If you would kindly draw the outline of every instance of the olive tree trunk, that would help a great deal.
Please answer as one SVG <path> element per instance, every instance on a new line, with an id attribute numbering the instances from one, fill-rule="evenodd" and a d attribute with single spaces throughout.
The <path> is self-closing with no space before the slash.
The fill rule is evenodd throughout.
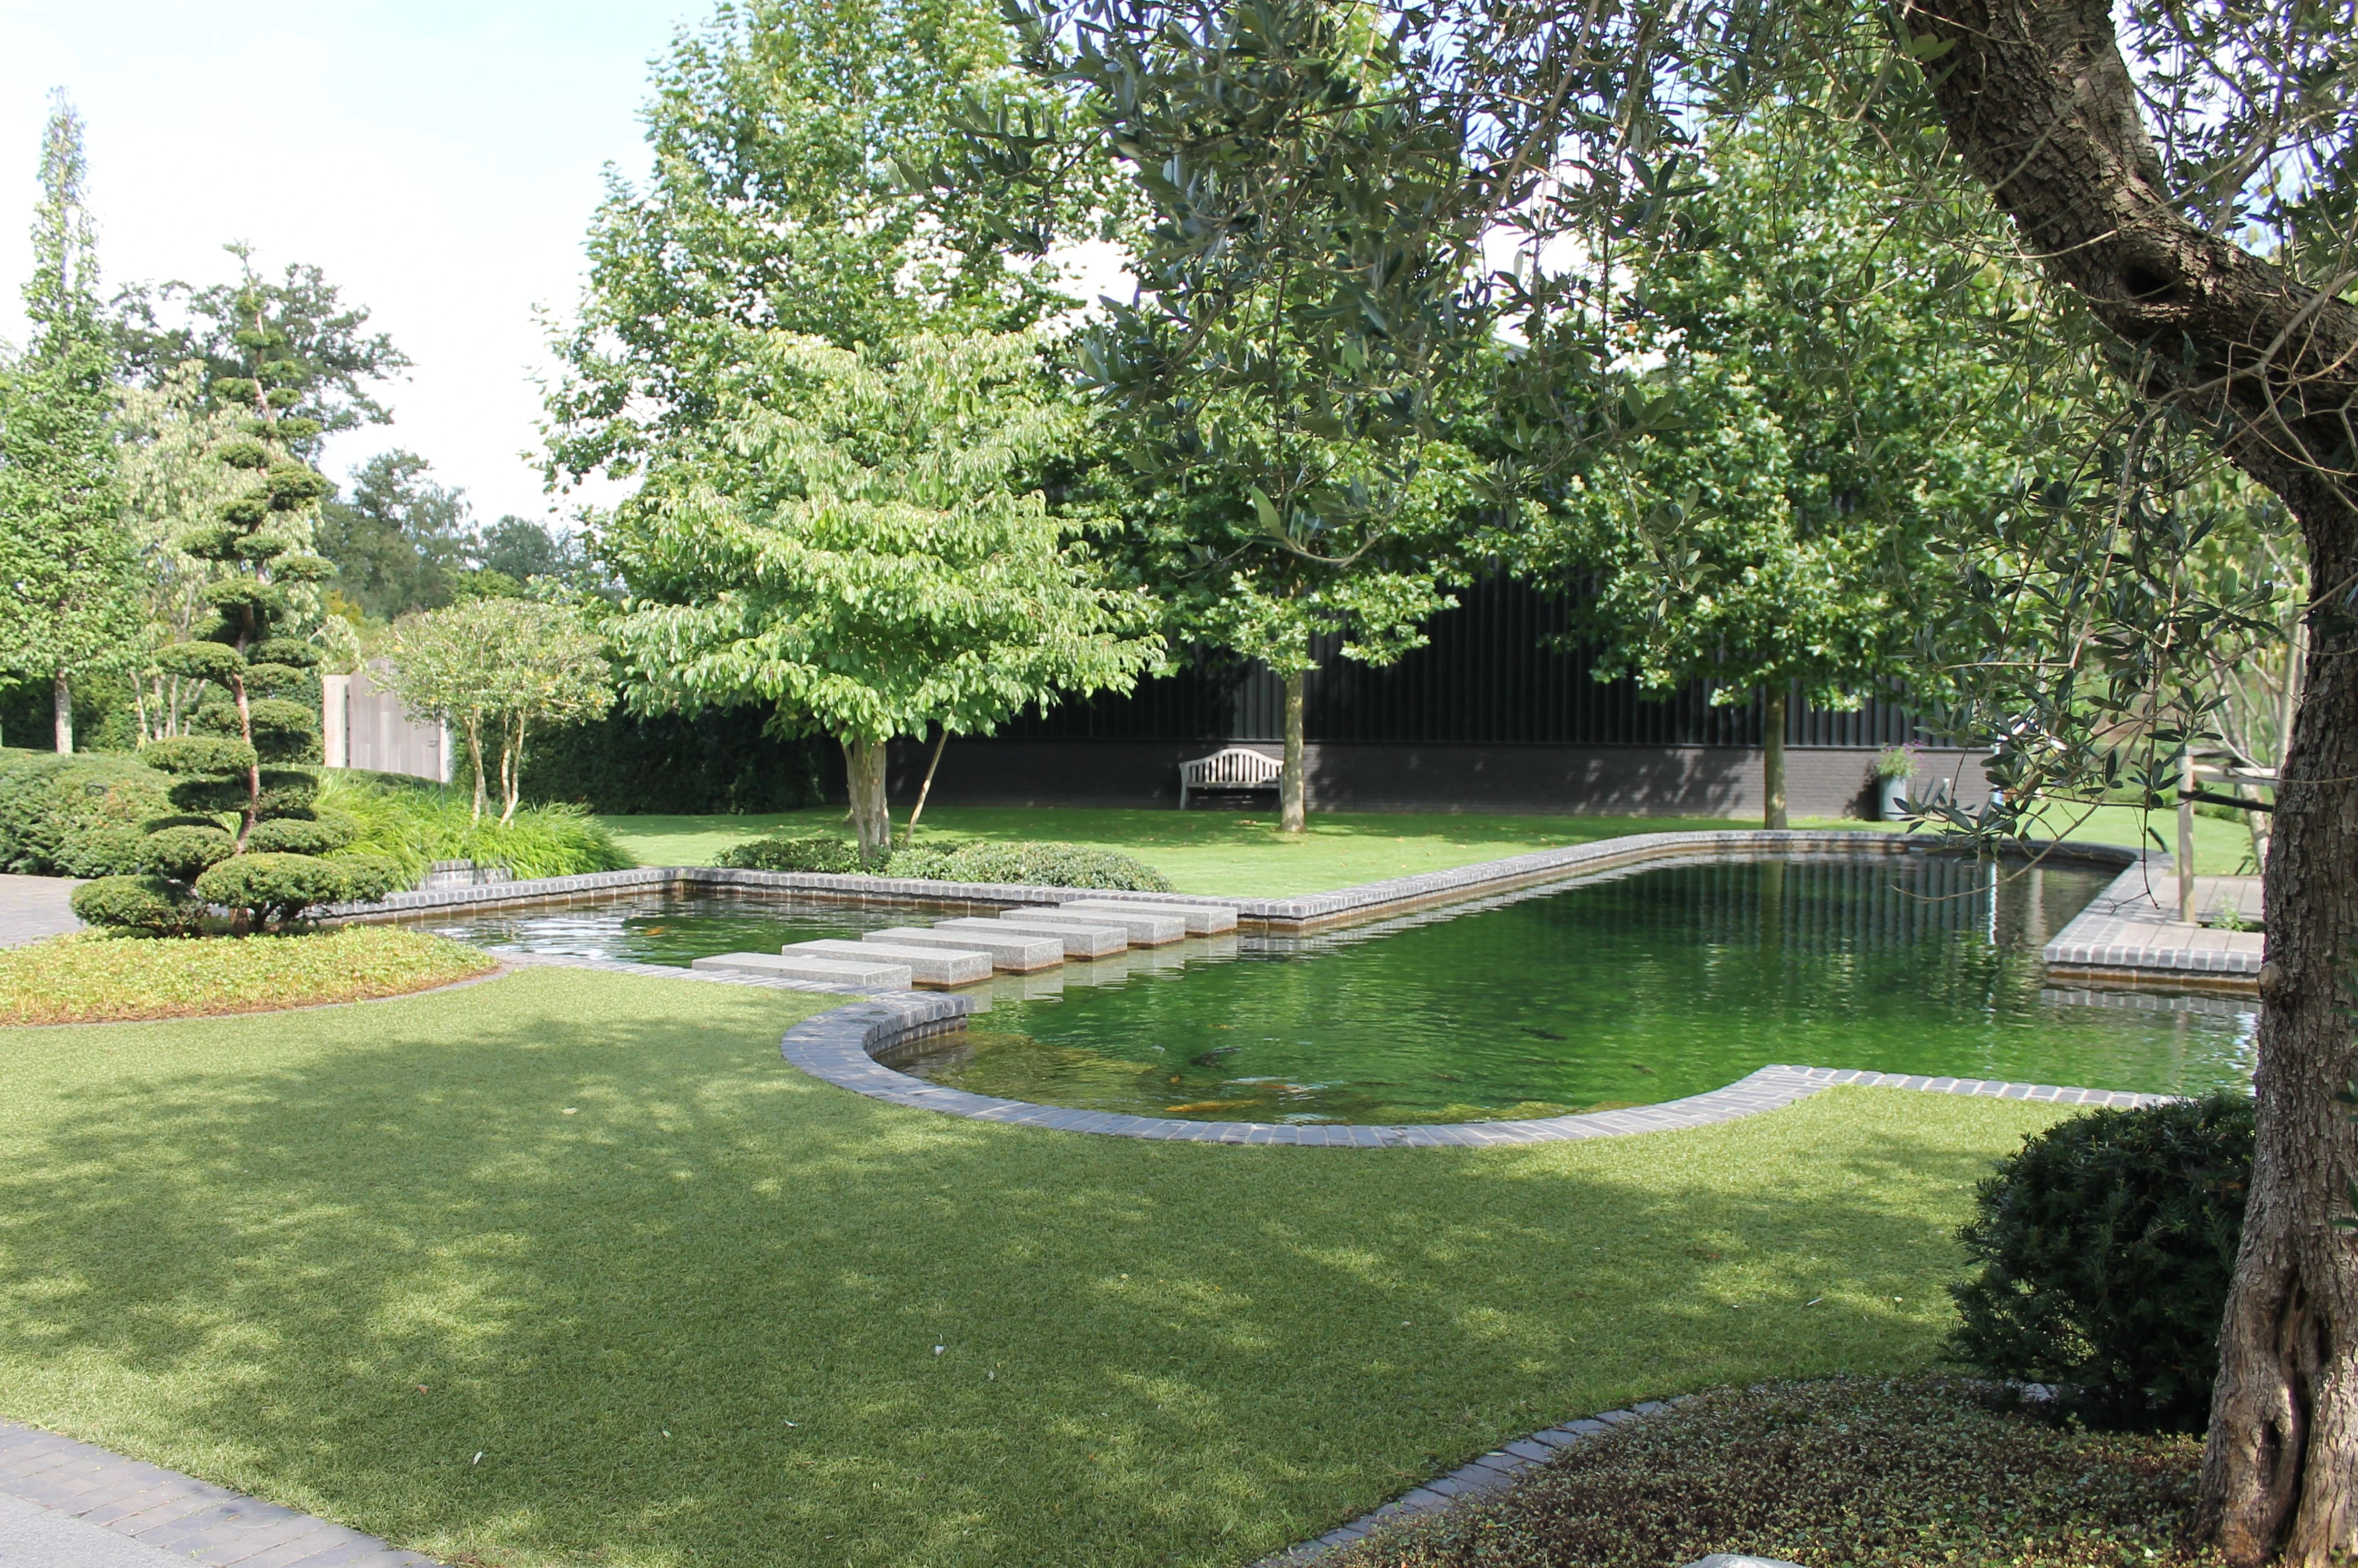
<path id="1" fill-rule="evenodd" d="M 888 747 L 884 741 L 848 739 L 843 741 L 850 810 L 862 858 L 881 857 L 891 850 L 892 838 L 886 787 Z"/>
<path id="2" fill-rule="evenodd" d="M 1283 750 L 1280 784 L 1280 827 L 1282 832 L 1299 835 L 1306 830 L 1304 718 L 1306 676 L 1297 672 L 1285 679 L 1283 701 Z"/>
<path id="3" fill-rule="evenodd" d="M 2190 222 L 2173 201 L 2114 33 L 2110 0 L 1902 0 L 1911 32 L 1938 34 L 1953 47 L 1931 67 L 1935 96 L 1957 152 L 2017 225 L 2028 248 L 2124 342 L 2162 350 L 2139 364 L 2141 395 L 2178 404 L 2223 434 L 2225 455 L 2283 500 L 2302 528 L 2311 583 L 2329 594 L 2358 574 L 2358 498 L 2349 480 L 2349 433 L 2358 411 L 2358 310 L 2301 287 L 2281 270 Z M 2352 1134 L 2332 1098 L 2355 1068 L 2343 975 L 2358 919 L 2358 623 L 2329 607 L 2310 617 L 2303 692 L 2285 760 L 2266 872 L 2255 1178 L 2221 1342 L 2222 1359 L 2202 1473 L 2201 1521 L 2232 1563 L 2322 1564 L 2358 1541 L 2358 1244 L 2331 1229 L 2353 1167 Z"/>
<path id="4" fill-rule="evenodd" d="M 1788 828 L 1786 771 L 1786 734 L 1789 689 L 1780 684 L 1764 687 L 1763 748 L 1764 828 L 1779 831 Z"/>

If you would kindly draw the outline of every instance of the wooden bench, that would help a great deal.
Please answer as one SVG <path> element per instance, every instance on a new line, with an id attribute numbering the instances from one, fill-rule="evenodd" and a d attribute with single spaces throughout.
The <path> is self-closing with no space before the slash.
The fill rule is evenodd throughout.
<path id="1" fill-rule="evenodd" d="M 1231 747 L 1204 758 L 1180 763 L 1181 809 L 1186 808 L 1191 792 L 1207 790 L 1244 790 L 1278 792 L 1282 762 L 1251 748 Z"/>

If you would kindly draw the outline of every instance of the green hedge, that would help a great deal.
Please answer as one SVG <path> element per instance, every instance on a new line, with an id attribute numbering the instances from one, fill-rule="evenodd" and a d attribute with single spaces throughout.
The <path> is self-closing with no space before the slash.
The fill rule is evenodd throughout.
<path id="1" fill-rule="evenodd" d="M 124 755 L 0 750 L 0 868 L 14 873 L 85 877 L 138 873 L 144 871 L 142 845 L 147 822 L 174 814 L 167 795 L 171 779 Z"/>
<path id="2" fill-rule="evenodd" d="M 529 735 L 521 793 L 529 801 L 572 803 L 601 815 L 768 814 L 824 804 L 821 743 L 808 739 L 781 740 L 763 733 L 766 712 L 753 708 L 707 713 L 692 718 L 676 715 L 634 717 L 618 708 L 602 719 Z M 454 735 L 454 779 L 471 778 L 463 735 Z"/>
<path id="3" fill-rule="evenodd" d="M 1161 892 L 1174 892 L 1171 882 L 1148 864 L 1116 851 L 1066 843 L 972 841 L 946 849 L 922 846 L 899 849 L 874 862 L 863 861 L 854 842 L 828 835 L 789 838 L 773 837 L 749 840 L 728 848 L 716 860 L 719 867 L 843 874 L 859 872 L 946 881 L 1005 883 Z"/>

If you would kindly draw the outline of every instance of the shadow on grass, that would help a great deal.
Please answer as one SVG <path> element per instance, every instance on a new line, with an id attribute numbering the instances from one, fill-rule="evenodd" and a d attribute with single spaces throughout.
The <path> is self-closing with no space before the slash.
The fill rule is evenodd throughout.
<path id="1" fill-rule="evenodd" d="M 2045 1111 L 1861 1091 L 1704 1133 L 1494 1152 L 1174 1148 L 990 1127 L 887 1108 L 802 1079 L 774 1051 L 789 1013 L 774 996 L 618 977 L 540 972 L 458 995 L 285 1019 L 90 1032 L 0 1063 L 0 1413 L 61 1426 L 437 1552 L 511 1563 L 1237 1563 L 1314 1531 L 1511 1434 L 1626 1400 L 1759 1377 L 1920 1365 L 1935 1347 L 1966 1185 Z"/>

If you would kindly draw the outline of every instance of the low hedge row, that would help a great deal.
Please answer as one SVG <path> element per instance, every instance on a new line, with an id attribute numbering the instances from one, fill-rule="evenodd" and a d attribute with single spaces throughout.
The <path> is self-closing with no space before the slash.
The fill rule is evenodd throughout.
<path id="1" fill-rule="evenodd" d="M 719 866 L 741 869 L 847 874 L 860 873 L 948 881 L 1004 883 L 1158 892 L 1174 892 L 1171 882 L 1149 864 L 1120 852 L 1070 843 L 973 841 L 943 849 L 923 845 L 896 850 L 881 859 L 863 860 L 856 844 L 843 838 L 820 835 L 792 838 L 770 837 L 732 845 L 716 859 Z"/>

